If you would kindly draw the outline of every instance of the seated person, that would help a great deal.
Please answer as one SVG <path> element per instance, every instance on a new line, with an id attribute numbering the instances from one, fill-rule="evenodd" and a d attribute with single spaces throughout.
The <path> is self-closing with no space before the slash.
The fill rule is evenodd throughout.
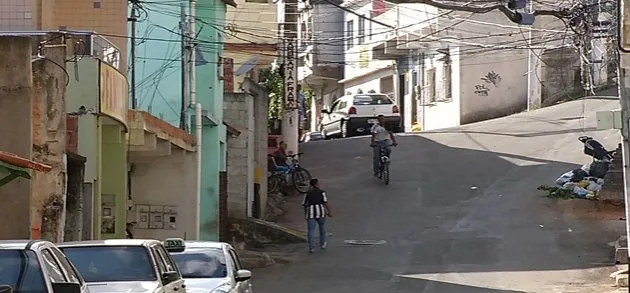
<path id="1" fill-rule="evenodd" d="M 287 160 L 288 162 L 288 157 L 286 152 L 287 144 L 283 141 L 282 140 L 279 144 L 279 148 L 273 154 L 273 160 L 275 164 L 275 171 L 286 171 L 289 167 Z"/>

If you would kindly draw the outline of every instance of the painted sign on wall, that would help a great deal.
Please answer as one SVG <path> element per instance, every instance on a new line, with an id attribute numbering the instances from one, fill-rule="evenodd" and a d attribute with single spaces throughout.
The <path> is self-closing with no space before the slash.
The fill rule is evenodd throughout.
<path id="1" fill-rule="evenodd" d="M 284 71 L 285 101 L 285 109 L 295 109 L 297 106 L 297 76 L 297 39 L 290 39 L 285 42 L 285 48 Z"/>
<path id="2" fill-rule="evenodd" d="M 490 91 L 489 85 L 493 85 L 495 87 L 493 88 L 498 88 L 500 83 L 502 79 L 501 76 L 493 71 L 489 72 L 484 76 L 480 78 L 483 83 L 475 85 L 475 89 L 474 93 L 479 96 L 488 96 Z"/>
<path id="3" fill-rule="evenodd" d="M 99 101 L 100 113 L 104 114 L 119 121 L 127 127 L 128 94 L 128 85 L 127 80 L 124 75 L 114 68 L 106 63 L 100 62 L 100 94 Z"/>

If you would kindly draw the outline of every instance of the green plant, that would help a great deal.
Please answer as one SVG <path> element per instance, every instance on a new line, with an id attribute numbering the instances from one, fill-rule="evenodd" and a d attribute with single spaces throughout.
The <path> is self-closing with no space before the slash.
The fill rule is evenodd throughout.
<path id="1" fill-rule="evenodd" d="M 279 70 L 279 68 L 269 68 L 261 71 L 260 74 L 260 80 L 262 84 L 266 89 L 269 95 L 269 100 L 268 117 L 270 122 L 281 119 L 284 109 L 284 93 L 283 80 Z"/>

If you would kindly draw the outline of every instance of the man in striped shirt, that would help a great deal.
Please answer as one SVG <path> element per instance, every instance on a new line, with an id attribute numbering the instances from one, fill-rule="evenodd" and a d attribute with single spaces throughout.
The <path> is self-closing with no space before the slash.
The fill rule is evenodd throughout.
<path id="1" fill-rule="evenodd" d="M 319 237 L 321 249 L 325 249 L 327 245 L 327 235 L 325 225 L 325 220 L 326 216 L 333 217 L 329 207 L 326 192 L 319 188 L 319 180 L 314 178 L 309 182 L 311 187 L 304 197 L 303 204 L 305 211 L 305 217 L 307 221 L 307 233 L 308 237 L 309 253 L 313 253 L 315 248 L 315 230 L 317 225 L 319 228 Z"/>

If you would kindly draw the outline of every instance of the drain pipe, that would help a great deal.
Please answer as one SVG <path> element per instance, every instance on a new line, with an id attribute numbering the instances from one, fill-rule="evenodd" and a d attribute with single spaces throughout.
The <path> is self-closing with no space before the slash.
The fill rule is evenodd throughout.
<path id="1" fill-rule="evenodd" d="M 254 103 L 254 97 L 252 93 L 248 94 L 246 99 L 248 115 L 247 146 L 247 207 L 247 217 L 249 218 L 253 217 L 253 208 L 255 196 L 254 181 L 255 161 L 254 157 L 255 153 L 255 132 L 256 124 L 255 126 Z"/>
<path id="2" fill-rule="evenodd" d="M 195 126 L 197 142 L 197 158 L 196 189 L 196 198 L 195 221 L 196 226 L 195 233 L 195 239 L 200 240 L 200 231 L 201 225 L 200 221 L 201 201 L 201 183 L 202 175 L 201 177 L 202 165 L 202 124 L 201 122 L 202 108 L 200 103 L 195 103 Z"/>

